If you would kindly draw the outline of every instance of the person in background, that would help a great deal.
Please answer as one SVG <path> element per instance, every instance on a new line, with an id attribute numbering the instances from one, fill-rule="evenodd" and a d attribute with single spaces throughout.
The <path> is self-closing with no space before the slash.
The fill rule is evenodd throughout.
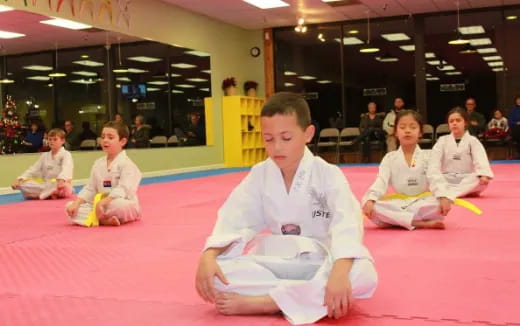
<path id="1" fill-rule="evenodd" d="M 397 140 L 394 134 L 395 128 L 395 122 L 398 112 L 404 109 L 405 104 L 404 100 L 400 97 L 396 97 L 394 100 L 394 107 L 386 116 L 383 122 L 383 129 L 387 134 L 386 142 L 387 144 L 387 152 L 393 151 L 397 149 Z"/>
<path id="2" fill-rule="evenodd" d="M 26 153 L 33 153 L 37 152 L 41 148 L 43 144 L 44 132 L 40 127 L 36 121 L 32 121 L 30 127 L 30 129 L 28 130 L 22 143 L 24 146 Z"/>
<path id="3" fill-rule="evenodd" d="M 135 126 L 132 130 L 130 139 L 132 147 L 139 148 L 146 148 L 150 146 L 149 135 L 150 129 L 144 125 L 144 117 L 141 115 L 137 115 L 135 118 Z"/>
<path id="4" fill-rule="evenodd" d="M 370 141 L 375 140 L 384 141 L 385 137 L 385 133 L 382 127 L 383 121 L 383 117 L 377 113 L 377 106 L 375 102 L 370 102 L 368 105 L 368 112 L 361 115 L 360 126 L 359 124 L 360 131 L 360 135 L 354 139 L 354 143 L 362 142 L 363 146 L 363 155 L 364 161 L 368 161 L 369 152 L 370 148 Z"/>
<path id="5" fill-rule="evenodd" d="M 190 115 L 190 123 L 188 127 L 186 132 L 187 140 L 187 145 L 204 145 L 206 140 L 205 128 L 203 123 L 200 121 L 201 119 L 200 113 L 196 112 L 192 112 Z"/>
<path id="6" fill-rule="evenodd" d="M 124 120 L 122 114 L 118 113 L 116 113 L 114 117 L 114 121 L 124 123 Z"/>
<path id="7" fill-rule="evenodd" d="M 502 111 L 499 109 L 495 109 L 493 112 L 493 117 L 488 124 L 488 130 L 484 134 L 484 139 L 494 139 L 505 140 L 509 135 L 508 133 L 509 129 L 508 120 L 503 115 Z"/>
<path id="8" fill-rule="evenodd" d="M 476 111 L 476 106 L 477 108 L 476 102 L 474 98 L 470 97 L 465 101 L 465 107 L 469 115 L 469 123 L 468 130 L 470 134 L 477 137 L 483 134 L 485 130 L 486 124 L 486 120 L 483 114 Z"/>
<path id="9" fill-rule="evenodd" d="M 509 126 L 511 132 L 511 136 L 512 138 L 516 143 L 517 149 L 517 153 L 516 157 L 520 156 L 520 95 L 515 97 L 515 106 L 510 110 L 508 118 Z"/>
<path id="10" fill-rule="evenodd" d="M 66 137 L 65 148 L 70 151 L 78 149 L 80 144 L 79 136 L 77 132 L 74 129 L 74 123 L 70 120 L 66 120 L 64 123 L 64 129 L 66 133 L 65 139 Z"/>
<path id="11" fill-rule="evenodd" d="M 88 139 L 92 139 L 96 140 L 97 136 L 94 131 L 91 130 L 90 126 L 90 122 L 86 121 L 83 121 L 82 124 L 82 128 L 83 130 L 79 137 L 81 142 L 82 141 Z"/>

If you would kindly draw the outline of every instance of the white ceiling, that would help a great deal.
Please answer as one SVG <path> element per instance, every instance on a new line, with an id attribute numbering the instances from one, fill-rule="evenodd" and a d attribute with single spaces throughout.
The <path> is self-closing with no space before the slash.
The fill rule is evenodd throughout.
<path id="1" fill-rule="evenodd" d="M 320 0 L 283 0 L 291 5 L 286 7 L 263 10 L 253 6 L 241 0 L 161 0 L 163 1 L 188 10 L 211 17 L 218 20 L 247 29 L 259 29 L 264 28 L 296 25 L 298 18 L 303 17 L 307 24 L 323 23 L 337 21 L 361 19 L 367 17 L 367 9 L 372 17 L 382 17 L 456 10 L 456 0 L 350 0 L 356 4 L 334 7 Z M 520 4 L 520 0 L 460 0 L 460 9 L 469 9 Z"/>

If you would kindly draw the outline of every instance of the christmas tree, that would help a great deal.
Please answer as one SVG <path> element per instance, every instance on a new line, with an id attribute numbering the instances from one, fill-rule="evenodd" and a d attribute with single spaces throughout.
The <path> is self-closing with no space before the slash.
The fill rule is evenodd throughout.
<path id="1" fill-rule="evenodd" d="M 19 149 L 23 140 L 23 132 L 22 127 L 19 121 L 19 117 L 16 108 L 16 104 L 10 95 L 7 95 L 2 116 L 0 120 L 0 154 L 11 154 L 19 151 Z"/>

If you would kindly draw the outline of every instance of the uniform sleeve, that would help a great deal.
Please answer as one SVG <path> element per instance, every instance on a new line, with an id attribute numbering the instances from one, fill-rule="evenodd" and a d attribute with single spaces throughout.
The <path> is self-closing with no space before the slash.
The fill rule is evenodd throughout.
<path id="1" fill-rule="evenodd" d="M 393 135 L 394 133 L 394 126 L 391 120 L 391 112 L 385 116 L 385 117 L 383 121 L 383 127 L 384 131 L 386 131 L 388 135 Z"/>
<path id="2" fill-rule="evenodd" d="M 113 188 L 109 194 L 110 197 L 115 198 L 122 198 L 127 199 L 132 197 L 136 195 L 139 184 L 141 180 L 141 172 L 135 164 L 129 162 L 129 163 L 123 165 L 122 168 L 119 181 L 116 187 Z"/>
<path id="3" fill-rule="evenodd" d="M 42 171 L 43 157 L 45 153 L 40 155 L 37 161 L 22 174 L 19 178 L 20 179 L 34 178 L 41 177 L 42 175 Z"/>
<path id="4" fill-rule="evenodd" d="M 470 147 L 474 165 L 475 173 L 480 176 L 486 176 L 490 178 L 494 177 L 492 170 L 491 170 L 487 154 L 483 146 L 479 140 L 475 138 L 471 138 Z"/>
<path id="5" fill-rule="evenodd" d="M 363 206 L 368 200 L 377 200 L 384 195 L 387 191 L 391 173 L 391 164 L 393 152 L 386 154 L 381 162 L 379 167 L 379 171 L 374 182 L 370 187 L 364 196 L 362 201 Z"/>
<path id="6" fill-rule="evenodd" d="M 92 167 L 89 179 L 87 184 L 83 187 L 81 191 L 79 192 L 78 197 L 86 201 L 87 202 L 93 202 L 94 198 L 97 193 L 96 186 L 95 173 L 96 163 L 94 163 L 93 167 Z"/>
<path id="7" fill-rule="evenodd" d="M 433 147 L 430 153 L 428 162 L 427 175 L 430 190 L 436 198 L 445 197 L 453 201 L 456 197 L 453 196 L 451 191 L 449 191 L 448 183 L 442 174 L 442 166 L 443 150 L 445 142 L 445 138 L 441 137 Z"/>
<path id="8" fill-rule="evenodd" d="M 327 203 L 329 208 L 332 213 L 332 219 L 329 228 L 329 232 L 331 240 L 330 249 L 334 261 L 341 258 L 367 258 L 372 259 L 368 250 L 363 244 L 363 219 L 359 203 L 353 194 L 345 177 L 339 168 L 334 167 L 334 175 L 329 176 L 328 180 L 333 180 L 332 186 L 328 188 L 327 195 Z"/>
<path id="9" fill-rule="evenodd" d="M 247 243 L 259 232 L 267 228 L 263 213 L 261 187 L 263 182 L 264 174 L 258 166 L 253 168 L 243 181 L 235 188 L 219 210 L 217 220 L 212 233 L 207 239 L 205 245 L 204 250 L 211 248 L 221 248 L 226 246 L 232 244 L 230 248 L 225 252 L 221 254 L 221 257 L 235 257 L 241 255 Z"/>
<path id="10" fill-rule="evenodd" d="M 61 170 L 56 179 L 62 179 L 66 181 L 72 180 L 73 176 L 73 162 L 72 155 L 68 152 L 66 152 L 63 158 Z"/>

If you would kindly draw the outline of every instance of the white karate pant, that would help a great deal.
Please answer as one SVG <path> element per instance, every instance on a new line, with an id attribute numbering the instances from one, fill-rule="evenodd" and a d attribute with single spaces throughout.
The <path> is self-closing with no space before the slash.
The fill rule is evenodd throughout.
<path id="1" fill-rule="evenodd" d="M 304 255 L 294 258 L 270 256 L 247 255 L 234 258 L 220 258 L 216 260 L 230 284 L 224 285 L 219 279 L 214 278 L 217 291 L 235 293 L 248 296 L 258 296 L 269 295 L 275 302 L 290 323 L 297 325 L 316 322 L 327 315 L 327 307 L 323 306 L 325 295 L 325 288 L 330 270 L 321 269 L 325 258 L 309 258 Z M 349 275 L 344 275 L 350 279 L 352 290 L 353 298 L 368 298 L 372 296 L 377 286 L 378 277 L 371 259 L 355 259 Z"/>
<path id="2" fill-rule="evenodd" d="M 121 224 L 122 224 L 138 220 L 141 218 L 141 213 L 138 204 L 132 201 L 126 199 L 120 198 L 116 198 L 109 203 L 104 213 L 109 217 L 114 216 L 118 218 Z M 84 226 L 87 218 L 90 213 L 93 209 L 93 203 L 83 203 L 79 208 L 76 217 L 69 217 L 73 223 Z M 68 202 L 66 207 L 72 203 L 73 202 Z"/>
<path id="3" fill-rule="evenodd" d="M 66 198 L 71 196 L 74 191 L 72 186 L 70 183 L 66 183 L 66 185 L 63 189 L 59 190 L 57 188 L 57 183 L 50 181 L 40 182 L 32 180 L 28 180 L 20 183 L 19 189 L 20 189 L 25 199 L 26 198 L 35 198 L 32 196 L 36 196 L 40 199 L 46 199 L 55 193 L 58 198 Z"/>
<path id="4" fill-rule="evenodd" d="M 428 197 L 412 198 L 403 200 L 401 199 L 393 199 L 375 202 L 373 216 L 369 219 L 377 225 L 381 225 L 381 222 L 393 225 L 397 225 L 413 231 L 412 221 L 417 220 L 432 220 L 436 219 L 441 220 L 444 218 L 440 213 L 440 207 L 439 200 L 433 196 L 426 196 Z"/>
<path id="5" fill-rule="evenodd" d="M 487 185 L 481 185 L 479 177 L 476 173 L 469 173 L 465 174 L 461 173 L 444 173 L 443 175 L 448 183 L 449 190 L 452 192 L 452 196 L 459 198 L 464 197 L 470 195 L 478 195 L 487 188 Z"/>

